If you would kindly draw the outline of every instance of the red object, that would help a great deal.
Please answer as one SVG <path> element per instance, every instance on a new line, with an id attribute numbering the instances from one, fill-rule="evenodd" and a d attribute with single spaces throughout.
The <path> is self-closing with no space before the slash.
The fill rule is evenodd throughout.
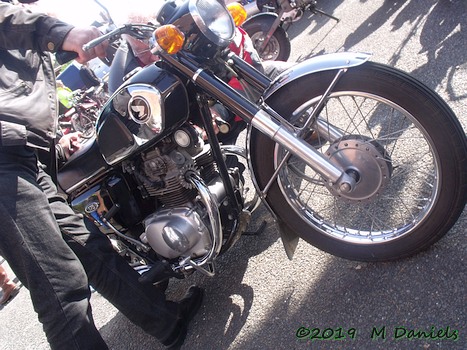
<path id="1" fill-rule="evenodd" d="M 237 27 L 237 36 L 233 42 L 229 45 L 229 49 L 238 56 L 248 63 L 252 65 L 253 61 L 247 47 L 246 43 L 248 35 L 241 27 Z M 242 86 L 236 78 L 232 78 L 228 84 L 233 88 L 237 90 L 243 90 Z"/>

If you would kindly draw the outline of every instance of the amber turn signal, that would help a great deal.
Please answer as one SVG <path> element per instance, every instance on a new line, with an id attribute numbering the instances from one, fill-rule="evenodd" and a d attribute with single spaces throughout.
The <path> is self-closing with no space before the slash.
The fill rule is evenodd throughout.
<path id="1" fill-rule="evenodd" d="M 176 26 L 172 25 L 165 25 L 156 29 L 154 33 L 155 38 L 160 47 L 168 53 L 170 54 L 174 54 L 180 51 L 184 44 L 185 36 Z"/>
<path id="2" fill-rule="evenodd" d="M 226 6 L 234 20 L 236 26 L 241 26 L 245 21 L 247 17 L 247 13 L 245 9 L 240 3 L 236 2 L 231 3 Z"/>

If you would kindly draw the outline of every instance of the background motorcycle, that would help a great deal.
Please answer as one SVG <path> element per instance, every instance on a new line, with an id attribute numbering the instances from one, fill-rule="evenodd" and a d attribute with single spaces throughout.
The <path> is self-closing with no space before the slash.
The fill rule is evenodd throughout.
<path id="1" fill-rule="evenodd" d="M 111 37 L 124 34 L 140 39 L 155 29 L 155 52 L 161 59 L 131 76 L 112 96 L 105 106 L 97 124 L 97 137 L 72 156 L 58 174 L 59 185 L 68 194 L 73 208 L 95 222 L 105 234 L 114 237 L 117 249 L 134 265 L 146 266 L 148 270 L 141 279 L 152 283 L 168 277 L 183 277 L 196 270 L 212 276 L 216 257 L 230 248 L 245 230 L 254 204 L 245 201 L 244 176 L 237 168 L 228 166 L 224 159 L 228 155 L 246 156 L 241 148 L 220 146 L 213 127 L 210 105 L 220 103 L 249 124 L 247 160 L 256 189 L 276 219 L 287 253 L 291 257 L 298 237 L 333 254 L 350 259 L 378 261 L 402 258 L 425 249 L 443 236 L 456 221 L 465 206 L 467 177 L 466 137 L 456 117 L 438 95 L 407 74 L 387 66 L 370 62 L 367 54 L 340 53 L 316 57 L 296 65 L 272 81 L 227 50 L 235 31 L 233 20 L 224 6 L 214 0 L 190 0 L 178 6 L 168 2 L 157 18 L 163 26 L 125 25 L 87 45 L 91 47 Z M 262 95 L 255 103 L 248 99 L 224 82 L 233 75 L 243 80 Z M 204 143 L 196 126 L 203 128 L 209 137 Z"/>
<path id="2" fill-rule="evenodd" d="M 287 61 L 290 55 L 291 46 L 290 45 L 290 40 L 287 34 L 287 30 L 292 23 L 300 19 L 307 10 L 314 14 L 318 13 L 338 21 L 340 20 L 318 9 L 316 0 L 300 0 L 296 1 L 284 0 L 257 0 L 256 3 L 260 13 L 249 18 L 243 25 L 243 27 L 252 39 L 254 46 L 263 60 L 270 60 Z"/>
<path id="3" fill-rule="evenodd" d="M 65 86 L 58 86 L 59 106 L 59 112 L 58 123 L 61 133 L 65 134 L 77 131 L 81 133 L 83 138 L 89 138 L 93 136 L 95 132 L 95 124 L 98 118 L 101 108 L 108 98 L 107 85 L 105 81 L 100 79 L 86 66 L 81 66 L 78 75 L 79 81 L 78 85 L 83 87 L 72 91 Z M 65 82 L 59 81 L 63 84 Z"/>

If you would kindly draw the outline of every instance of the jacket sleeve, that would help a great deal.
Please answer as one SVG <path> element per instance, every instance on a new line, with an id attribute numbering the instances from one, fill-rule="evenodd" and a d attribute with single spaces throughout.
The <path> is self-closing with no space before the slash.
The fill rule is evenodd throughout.
<path id="1" fill-rule="evenodd" d="M 73 26 L 42 13 L 35 13 L 22 7 L 0 2 L 0 49 L 6 50 L 17 49 L 30 49 L 44 52 L 46 51 L 55 52 L 60 49 L 63 42 L 66 36 Z"/>

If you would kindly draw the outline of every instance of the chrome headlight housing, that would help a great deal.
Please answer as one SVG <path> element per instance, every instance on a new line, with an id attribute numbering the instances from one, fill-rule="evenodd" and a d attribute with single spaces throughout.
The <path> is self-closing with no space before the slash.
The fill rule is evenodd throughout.
<path id="1" fill-rule="evenodd" d="M 189 0 L 189 10 L 197 26 L 203 35 L 210 41 L 217 46 L 224 47 L 228 46 L 235 34 L 235 24 L 229 12 L 224 4 L 219 2 L 216 0 Z"/>
<path id="2" fill-rule="evenodd" d="M 172 25 L 183 34 L 183 38 L 182 49 L 193 54 L 197 57 L 208 60 L 214 57 L 231 43 L 234 39 L 236 30 L 235 23 L 223 0 L 188 0 L 178 4 L 176 2 L 169 0 L 161 10 L 157 17 L 158 21 L 163 25 L 158 29 L 162 29 L 158 39 L 156 30 L 156 39 L 160 47 L 170 53 L 176 53 L 177 51 L 170 52 L 166 49 L 172 44 L 171 40 L 180 39 L 179 35 L 172 36 L 167 34 L 174 34 L 173 30 L 166 33 L 162 30 L 166 25 Z"/>

